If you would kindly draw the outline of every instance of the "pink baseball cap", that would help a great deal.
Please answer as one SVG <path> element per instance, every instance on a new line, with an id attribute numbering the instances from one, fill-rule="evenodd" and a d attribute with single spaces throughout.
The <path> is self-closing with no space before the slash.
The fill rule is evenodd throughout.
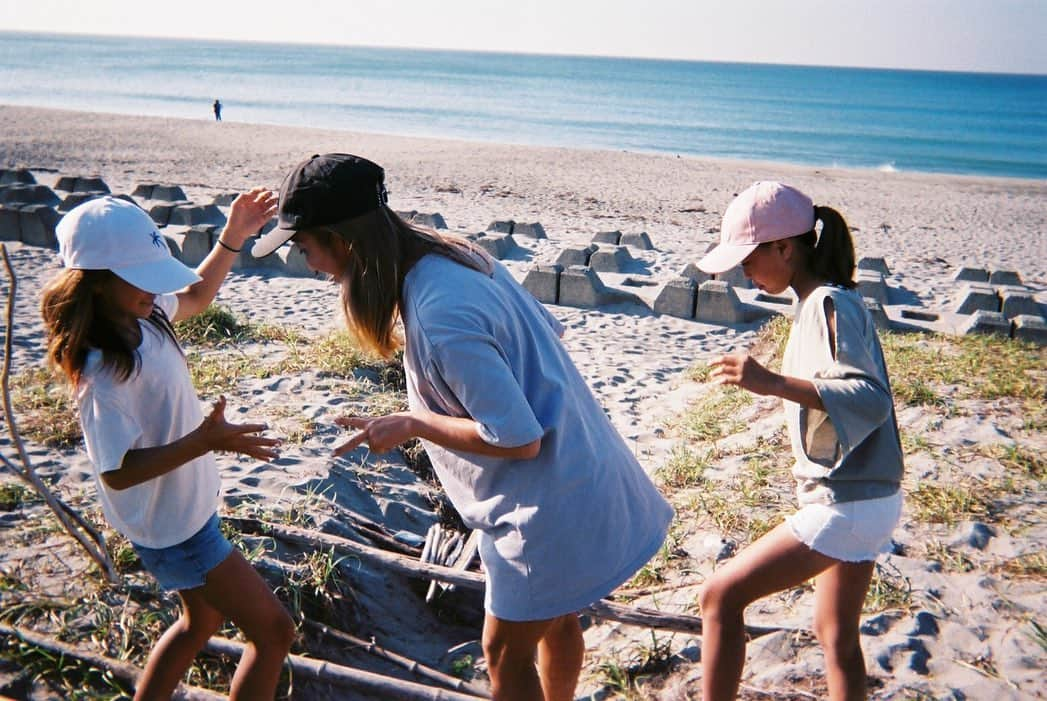
<path id="1" fill-rule="evenodd" d="M 727 208 L 722 221 L 720 243 L 702 258 L 697 264 L 700 269 L 711 274 L 722 273 L 738 265 L 762 243 L 794 237 L 812 231 L 815 226 L 815 208 L 812 200 L 797 189 L 775 181 L 761 181 L 755 183 L 737 196 Z"/>

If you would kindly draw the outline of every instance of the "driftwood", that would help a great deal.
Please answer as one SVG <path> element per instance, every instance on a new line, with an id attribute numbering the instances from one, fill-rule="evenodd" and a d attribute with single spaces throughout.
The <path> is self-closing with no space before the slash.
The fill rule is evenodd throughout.
<path id="1" fill-rule="evenodd" d="M 393 698 L 404 701 L 474 701 L 480 697 L 455 691 L 422 685 L 352 668 L 334 663 L 291 654 L 287 658 L 286 663 L 294 674 L 304 678 L 316 680 L 356 690 L 383 694 L 382 698 Z M 205 651 L 237 658 L 243 654 L 245 646 L 241 643 L 216 636 L 211 638 L 205 646 Z"/>
<path id="2" fill-rule="evenodd" d="M 140 668 L 127 662 L 84 650 L 33 631 L 0 623 L 0 633 L 6 637 L 15 637 L 30 645 L 55 653 L 67 658 L 77 659 L 95 668 L 105 671 L 133 687 L 143 672 Z M 220 701 L 227 698 L 223 695 L 206 689 L 181 684 L 171 698 L 176 701 Z"/>
<path id="3" fill-rule="evenodd" d="M 480 698 L 491 698 L 487 691 L 462 679 L 450 675 L 422 664 L 408 657 L 390 651 L 379 646 L 374 642 L 361 639 L 327 625 L 307 619 L 302 622 L 307 627 L 341 642 L 353 645 L 415 673 L 439 682 L 453 689 L 470 693 Z"/>
<path id="4" fill-rule="evenodd" d="M 12 441 L 17 451 L 22 468 L 0 453 L 0 461 L 10 470 L 32 486 L 43 499 L 64 528 L 83 548 L 97 564 L 111 584 L 120 580 L 106 547 L 104 537 L 77 512 L 54 495 L 35 472 L 17 428 L 10 397 L 9 382 L 12 348 L 14 303 L 17 289 L 17 279 L 5 246 L 0 243 L 0 251 L 10 282 L 6 311 L 6 326 L 2 372 L 0 379 L 4 414 Z"/>
<path id="5" fill-rule="evenodd" d="M 332 535 L 285 525 L 274 524 L 253 519 L 226 518 L 243 531 L 268 535 L 308 549 L 320 547 L 329 548 L 386 568 L 407 577 L 439 580 L 474 590 L 482 590 L 486 584 L 482 574 L 417 561 L 411 558 L 387 552 Z M 580 611 L 595 617 L 638 626 L 698 635 L 702 632 L 702 618 L 690 615 L 667 613 L 646 608 L 627 606 L 604 599 Z M 745 625 L 746 633 L 753 638 L 781 630 L 792 630 L 786 627 Z"/>
<path id="6" fill-rule="evenodd" d="M 331 507 L 339 516 L 356 526 L 356 533 L 388 549 L 405 555 L 418 556 L 420 548 L 400 541 L 391 536 L 384 526 L 340 504 L 328 497 L 323 497 L 323 501 Z"/>

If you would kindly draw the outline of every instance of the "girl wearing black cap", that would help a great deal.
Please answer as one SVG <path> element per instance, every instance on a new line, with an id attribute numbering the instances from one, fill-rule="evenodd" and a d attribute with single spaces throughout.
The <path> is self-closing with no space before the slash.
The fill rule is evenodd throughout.
<path id="1" fill-rule="evenodd" d="M 334 452 L 339 456 L 363 444 L 380 454 L 415 436 L 423 441 L 444 489 L 468 526 L 481 531 L 480 551 L 487 577 L 483 642 L 495 699 L 572 699 L 585 652 L 577 611 L 602 598 L 628 579 L 660 549 L 673 513 L 611 424 L 559 341 L 563 327 L 498 263 L 466 241 L 409 225 L 386 205 L 382 169 L 369 161 L 343 153 L 309 158 L 290 173 L 280 192 L 279 226 L 255 244 L 254 255 L 264 255 L 293 237 L 313 269 L 331 274 L 340 284 L 347 323 L 364 345 L 386 357 L 403 345 L 410 410 L 382 417 L 342 417 L 338 423 L 357 432 Z M 396 321 L 403 321 L 404 339 L 397 338 Z"/>

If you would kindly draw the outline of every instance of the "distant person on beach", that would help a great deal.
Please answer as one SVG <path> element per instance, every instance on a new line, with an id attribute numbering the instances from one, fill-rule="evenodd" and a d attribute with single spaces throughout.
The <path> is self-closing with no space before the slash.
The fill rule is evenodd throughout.
<path id="1" fill-rule="evenodd" d="M 275 458 L 278 441 L 261 435 L 264 424 L 232 424 L 225 419 L 225 397 L 219 398 L 205 417 L 171 323 L 204 311 L 209 306 L 245 240 L 273 216 L 275 197 L 259 188 L 237 198 L 216 246 L 195 271 L 176 260 L 148 214 L 132 203 L 109 196 L 88 201 L 67 213 L 56 229 L 64 270 L 48 283 L 42 294 L 42 314 L 48 334 L 48 359 L 69 379 L 75 391 L 87 452 L 94 467 L 99 498 L 108 522 L 130 540 L 143 565 L 166 591 L 177 591 L 182 603 L 182 615 L 155 644 L 138 684 L 135 699 L 169 699 L 198 652 L 226 619 L 233 621 L 247 637 L 247 646 L 232 681 L 230 699 L 273 699 L 283 663 L 295 635 L 294 622 L 262 578 L 221 533 L 216 512 L 220 480 L 213 451 L 230 451 L 266 461 Z"/>
<path id="2" fill-rule="evenodd" d="M 815 576 L 814 630 L 824 650 L 829 698 L 839 701 L 865 699 L 866 673 L 859 637 L 859 618 L 878 555 L 887 549 L 901 513 L 903 460 L 887 369 L 872 318 L 854 287 L 855 256 L 851 234 L 842 216 L 833 208 L 818 206 L 795 188 L 773 182 L 759 182 L 737 196 L 723 216 L 720 244 L 697 264 L 706 273 L 721 273 L 741 264 L 744 272 L 760 289 L 776 295 L 791 287 L 799 299 L 780 374 L 767 369 L 746 353 L 729 354 L 712 361 L 712 381 L 782 398 L 792 448 L 800 509 L 712 574 L 701 591 L 703 700 L 735 699 L 745 657 L 744 609 L 753 601 L 800 584 Z"/>
<path id="3" fill-rule="evenodd" d="M 222 121 L 221 113 L 222 111 L 222 105 L 218 98 L 214 100 L 213 106 L 213 110 L 216 121 Z"/>
<path id="4" fill-rule="evenodd" d="M 388 207 L 382 167 L 347 153 L 307 158 L 286 177 L 279 195 L 279 226 L 258 240 L 252 253 L 264 256 L 293 237 L 311 268 L 330 274 L 340 285 L 347 324 L 364 346 L 386 357 L 403 346 L 409 410 L 385 416 L 339 418 L 337 423 L 356 432 L 333 452 L 341 456 L 364 444 L 381 454 L 412 438 L 421 438 L 445 491 L 467 525 L 480 531 L 480 552 L 487 579 L 483 644 L 495 700 L 572 700 L 585 653 L 577 611 L 613 592 L 660 549 L 673 513 L 606 416 L 560 342 L 563 327 L 498 263 L 468 241 L 409 224 Z M 404 339 L 398 338 L 397 321 L 403 321 Z"/>

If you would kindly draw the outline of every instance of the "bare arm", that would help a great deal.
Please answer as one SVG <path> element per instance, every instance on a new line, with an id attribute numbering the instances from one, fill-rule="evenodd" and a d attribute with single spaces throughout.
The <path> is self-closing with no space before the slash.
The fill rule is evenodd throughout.
<path id="1" fill-rule="evenodd" d="M 211 414 L 203 420 L 200 426 L 176 441 L 165 445 L 128 451 L 119 469 L 103 473 L 102 478 L 108 487 L 117 490 L 123 490 L 163 475 L 198 457 L 215 450 L 225 450 L 239 453 L 267 461 L 277 457 L 278 440 L 257 435 L 268 427 L 263 424 L 230 424 L 224 418 L 225 400 L 222 396 L 215 404 Z"/>
<path id="2" fill-rule="evenodd" d="M 177 321 L 191 317 L 205 310 L 213 300 L 238 255 L 234 250 L 240 250 L 248 238 L 259 230 L 275 213 L 277 202 L 276 194 L 264 188 L 256 188 L 239 196 L 233 202 L 228 220 L 218 239 L 218 243 L 195 270 L 203 279 L 178 294 L 178 307 L 174 320 Z"/>
<path id="3" fill-rule="evenodd" d="M 522 446 L 507 448 L 491 445 L 482 439 L 477 422 L 469 418 L 450 417 L 430 412 L 408 411 L 375 418 L 343 417 L 335 420 L 338 425 L 359 430 L 350 440 L 335 449 L 334 455 L 342 455 L 365 443 L 376 453 L 385 452 L 411 438 L 421 438 L 451 450 L 507 459 L 532 459 L 538 455 L 541 447 L 541 438 Z"/>
<path id="4" fill-rule="evenodd" d="M 710 379 L 718 384 L 735 385 L 757 394 L 778 396 L 809 408 L 824 410 L 824 406 L 813 383 L 808 380 L 783 375 L 770 371 L 746 353 L 725 355 L 712 361 Z"/>
<path id="5" fill-rule="evenodd" d="M 811 381 L 772 372 L 747 354 L 727 354 L 709 363 L 713 369 L 709 377 L 719 384 L 736 385 L 757 394 L 778 396 L 811 409 L 825 410 L 824 404 L 815 386 Z M 836 358 L 836 323 L 835 312 L 831 298 L 825 298 L 825 309 L 829 343 L 832 356 Z"/>

